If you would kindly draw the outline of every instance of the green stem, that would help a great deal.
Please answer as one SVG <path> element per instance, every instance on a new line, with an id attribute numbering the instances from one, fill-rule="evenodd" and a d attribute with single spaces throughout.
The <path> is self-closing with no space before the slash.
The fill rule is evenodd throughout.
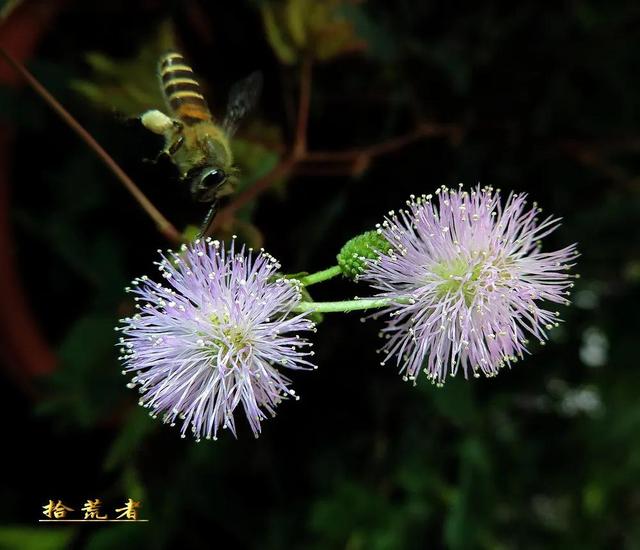
<path id="1" fill-rule="evenodd" d="M 332 278 L 342 273 L 342 271 L 340 267 L 336 265 L 327 269 L 310 274 L 305 276 L 298 279 L 300 283 L 304 286 L 309 286 Z"/>
<path id="2" fill-rule="evenodd" d="M 383 298 L 381 299 L 362 299 L 341 301 L 329 302 L 310 302 L 304 301 L 299 303 L 292 311 L 300 313 L 313 311 L 321 313 L 338 312 L 344 312 L 380 308 L 387 306 L 393 303 L 403 302 L 405 300 L 394 300 Z"/>

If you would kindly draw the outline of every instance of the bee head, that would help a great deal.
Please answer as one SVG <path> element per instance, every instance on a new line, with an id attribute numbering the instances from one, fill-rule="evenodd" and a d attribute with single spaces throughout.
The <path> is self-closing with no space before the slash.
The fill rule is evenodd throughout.
<path id="1" fill-rule="evenodd" d="M 221 187 L 228 181 L 228 176 L 226 172 L 218 167 L 207 166 L 205 167 L 197 167 L 191 170 L 187 173 L 187 177 L 191 182 L 191 191 L 195 200 L 199 202 L 212 202 L 216 197 Z"/>

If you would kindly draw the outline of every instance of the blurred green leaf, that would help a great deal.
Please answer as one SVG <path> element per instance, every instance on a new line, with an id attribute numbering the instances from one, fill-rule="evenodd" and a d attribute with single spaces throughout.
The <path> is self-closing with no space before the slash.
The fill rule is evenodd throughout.
<path id="1" fill-rule="evenodd" d="M 62 424 L 69 424 L 82 428 L 90 428 L 110 413 L 115 404 L 124 398 L 124 383 L 115 360 L 118 353 L 116 346 L 115 319 L 97 314 L 90 314 L 79 319 L 66 335 L 58 351 L 60 362 L 60 369 L 46 382 L 50 393 L 47 400 L 39 405 L 37 410 L 41 413 L 56 414 Z"/>
<path id="2" fill-rule="evenodd" d="M 478 548 L 484 535 L 481 530 L 486 515 L 491 515 L 491 511 L 482 508 L 483 504 L 490 501 L 490 458 L 480 438 L 469 437 L 463 443 L 460 450 L 459 483 L 454 493 L 454 497 L 444 526 L 445 534 L 445 539 L 449 548 L 455 549 Z"/>
<path id="3" fill-rule="evenodd" d="M 266 34 L 269 42 L 274 51 L 281 61 L 286 64 L 294 64 L 297 60 L 297 54 L 294 48 L 288 45 L 286 40 L 278 24 L 275 11 L 270 4 L 264 3 L 261 7 L 261 11 Z"/>
<path id="4" fill-rule="evenodd" d="M 75 533 L 75 529 L 60 526 L 50 527 L 39 526 L 35 527 L 7 526 L 0 526 L 0 549 L 57 550 L 62 550 L 68 548 Z"/>
<path id="5" fill-rule="evenodd" d="M 91 533 L 85 547 L 85 550 L 111 550 L 115 548 L 150 548 L 151 546 L 148 541 L 149 536 L 148 532 L 151 526 L 150 524 L 136 523 L 110 525 L 106 528 L 96 530 Z"/>
<path id="6" fill-rule="evenodd" d="M 250 187 L 252 183 L 269 173 L 277 164 L 280 159 L 280 155 L 267 147 L 260 143 L 239 138 L 235 138 L 232 142 L 232 148 L 236 162 L 241 169 L 242 176 L 238 192 Z"/>
<path id="7" fill-rule="evenodd" d="M 473 382 L 464 379 L 460 374 L 455 378 L 450 378 L 441 388 L 423 381 L 420 385 L 422 390 L 426 395 L 428 399 L 432 400 L 438 412 L 457 426 L 470 426 L 474 419 L 476 413 L 472 388 Z"/>
<path id="8" fill-rule="evenodd" d="M 154 431 L 156 427 L 156 423 L 149 417 L 147 409 L 137 406 L 127 417 L 118 435 L 113 442 L 108 452 L 104 461 L 104 467 L 108 472 L 124 464 L 134 456 L 147 436 Z"/>
<path id="9" fill-rule="evenodd" d="M 277 165 L 280 159 L 280 155 L 272 150 L 259 143 L 238 138 L 235 138 L 232 142 L 232 147 L 236 161 L 241 170 L 241 177 L 235 193 L 239 193 L 251 186 L 274 169 Z M 252 201 L 241 209 L 240 216 L 243 221 L 250 222 L 256 203 Z M 278 182 L 274 182 L 273 186 L 277 186 Z"/>
<path id="10" fill-rule="evenodd" d="M 367 45 L 357 34 L 353 23 L 349 18 L 350 13 L 341 9 L 346 2 L 339 0 L 328 0 L 324 2 L 317 2 L 313 0 L 287 0 L 283 1 L 266 1 L 261 4 L 261 11 L 267 39 L 282 63 L 292 65 L 308 55 L 318 61 L 327 61 L 348 53 L 364 50 Z"/>
<path id="11" fill-rule="evenodd" d="M 316 535 L 316 548 L 329 547 L 342 547 L 358 549 L 387 549 L 398 548 L 401 540 L 396 539 L 388 529 L 388 522 L 392 519 L 387 499 L 366 487 L 344 480 L 330 497 L 320 498 L 315 502 L 310 519 L 310 527 Z"/>
<path id="12" fill-rule="evenodd" d="M 85 59 L 92 69 L 93 75 L 90 80 L 73 80 L 70 87 L 88 99 L 97 106 L 109 110 L 115 110 L 128 116 L 137 116 L 149 109 L 163 109 L 165 104 L 157 74 L 157 64 L 161 54 L 171 47 L 174 42 L 172 25 L 168 21 L 158 26 L 158 31 L 148 43 L 144 44 L 135 57 L 125 60 L 112 58 L 100 52 L 88 52 Z"/>
<path id="13" fill-rule="evenodd" d="M 123 482 L 124 494 L 136 501 L 146 501 L 147 493 L 143 484 L 141 475 L 133 465 L 130 464 L 125 467 L 123 473 Z"/>

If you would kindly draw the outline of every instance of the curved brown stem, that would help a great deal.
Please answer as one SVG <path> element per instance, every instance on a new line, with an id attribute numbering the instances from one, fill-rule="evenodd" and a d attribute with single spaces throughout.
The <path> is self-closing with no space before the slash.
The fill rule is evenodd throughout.
<path id="1" fill-rule="evenodd" d="M 36 390 L 29 379 L 55 371 L 57 358 L 40 331 L 38 325 L 33 316 L 23 289 L 16 264 L 10 220 L 10 186 L 9 177 L 10 171 L 12 136 L 11 128 L 0 124 L 0 335 L 2 355 L 13 379 L 26 394 L 32 397 L 36 396 Z M 49 27 L 65 0 L 53 0 L 49 2 L 13 3 L 10 8 L 3 10 L 0 25 L 0 44 L 9 45 L 20 59 L 27 59 L 34 51 L 44 30 Z M 14 86 L 18 83 L 15 73 L 9 67 L 0 65 L 0 81 L 3 85 Z"/>
<path id="2" fill-rule="evenodd" d="M 24 66 L 0 46 L 0 54 L 27 82 L 40 96 L 79 136 L 96 154 L 125 187 L 143 209 L 152 219 L 156 224 L 158 229 L 166 238 L 175 243 L 182 242 L 181 235 L 162 213 L 154 205 L 106 151 L 54 97 L 40 83 Z"/>
<path id="3" fill-rule="evenodd" d="M 375 144 L 360 148 L 356 148 L 342 151 L 309 151 L 304 157 L 304 161 L 315 162 L 341 162 L 353 160 L 362 157 L 370 158 L 390 153 L 400 149 L 414 142 L 427 137 L 448 137 L 453 144 L 459 142 L 463 134 L 463 130 L 458 126 L 450 124 L 423 123 L 418 125 L 416 129 L 406 134 Z"/>
<path id="4" fill-rule="evenodd" d="M 310 57 L 305 57 L 300 68 L 300 87 L 296 128 L 293 147 L 293 156 L 296 158 L 301 158 L 307 153 L 307 137 L 312 81 L 312 61 Z"/>
<path id="5" fill-rule="evenodd" d="M 428 137 L 446 137 L 454 144 L 461 140 L 464 133 L 463 127 L 451 124 L 421 123 L 411 132 L 370 146 L 342 151 L 307 151 L 307 135 L 312 83 L 312 58 L 305 57 L 300 67 L 300 75 L 297 117 L 294 138 L 289 154 L 270 172 L 234 198 L 228 205 L 219 212 L 208 229 L 207 235 L 229 225 L 238 210 L 268 189 L 280 178 L 295 172 L 313 175 L 357 175 L 365 171 L 374 157 L 390 153 L 420 139 Z"/>
<path id="6" fill-rule="evenodd" d="M 210 233 L 229 224 L 238 210 L 267 190 L 277 179 L 292 173 L 303 173 L 309 175 L 323 176 L 332 175 L 355 175 L 364 171 L 368 166 L 372 158 L 390 153 L 422 138 L 444 136 L 448 137 L 453 143 L 457 143 L 463 135 L 463 130 L 457 125 L 441 125 L 429 123 L 423 123 L 412 132 L 380 143 L 361 148 L 357 148 L 344 151 L 309 151 L 296 153 L 295 145 L 292 153 L 269 173 L 243 192 L 237 195 L 230 204 L 220 211 L 210 228 Z M 318 164 L 307 170 L 306 165 Z M 307 112 L 301 109 L 302 114 Z"/>
<path id="7" fill-rule="evenodd" d="M 280 178 L 290 173 L 296 162 L 294 156 L 290 156 L 278 164 L 267 174 L 253 185 L 235 197 L 233 201 L 219 212 L 207 232 L 206 236 L 227 225 L 232 221 L 236 212 L 246 204 L 250 202 L 271 186 L 276 181 Z"/>

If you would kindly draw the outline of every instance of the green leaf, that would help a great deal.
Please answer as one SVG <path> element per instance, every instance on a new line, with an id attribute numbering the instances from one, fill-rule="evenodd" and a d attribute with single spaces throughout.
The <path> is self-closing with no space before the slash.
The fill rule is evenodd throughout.
<path id="1" fill-rule="evenodd" d="M 282 63 L 292 65 L 298 60 L 297 52 L 290 46 L 286 43 L 276 18 L 275 9 L 270 3 L 266 3 L 261 6 L 261 13 L 267 39 L 275 53 Z"/>
<path id="2" fill-rule="evenodd" d="M 276 152 L 259 143 L 239 138 L 235 138 L 232 142 L 232 149 L 236 162 L 242 171 L 242 178 L 237 191 L 241 191 L 252 185 L 252 183 L 269 173 L 277 164 L 280 159 L 280 155 Z"/>
<path id="3" fill-rule="evenodd" d="M 124 490 L 124 494 L 136 501 L 145 501 L 147 494 L 140 475 L 137 469 L 132 465 L 128 465 L 124 470 L 122 480 Z"/>
<path id="4" fill-rule="evenodd" d="M 200 227 L 193 225 L 187 225 L 182 233 L 182 238 L 187 242 L 191 242 L 195 240 L 199 237 L 200 233 Z"/>
<path id="5" fill-rule="evenodd" d="M 472 388 L 472 382 L 465 380 L 462 376 L 458 376 L 452 379 L 449 379 L 443 387 L 438 387 L 432 384 L 425 383 L 420 385 L 425 393 L 427 393 L 434 404 L 438 412 L 454 424 L 461 427 L 466 426 L 470 426 L 476 417 L 476 410 Z"/>
<path id="6" fill-rule="evenodd" d="M 306 40 L 305 15 L 312 6 L 310 6 L 308 0 L 291 0 L 287 2 L 285 9 L 285 14 L 287 26 L 287 29 L 294 44 L 297 48 L 304 48 Z"/>
<path id="7" fill-rule="evenodd" d="M 4 526 L 0 526 L 0 548 L 13 549 L 46 550 L 63 550 L 69 547 L 73 536 L 76 531 L 72 528 L 57 526 L 50 528 L 42 526 L 36 527 Z"/>
<path id="8" fill-rule="evenodd" d="M 111 550 L 115 548 L 148 548 L 148 529 L 150 524 L 127 523 L 125 524 L 111 524 L 107 528 L 96 530 L 90 537 L 85 547 L 85 550 Z"/>
<path id="9" fill-rule="evenodd" d="M 135 56 L 129 59 L 115 59 L 98 52 L 88 52 L 85 57 L 93 72 L 91 80 L 72 80 L 70 85 L 76 92 L 86 97 L 96 105 L 107 110 L 115 110 L 130 116 L 136 116 L 148 109 L 163 107 L 164 101 L 157 77 L 157 65 L 160 55 L 174 44 L 172 24 L 167 21 L 158 26 L 158 31 L 148 43 L 144 44 Z"/>
<path id="10" fill-rule="evenodd" d="M 384 63 L 388 63 L 394 61 L 398 56 L 398 37 L 394 35 L 389 27 L 373 19 L 365 9 L 361 5 L 353 4 L 345 4 L 340 7 L 340 12 L 349 20 L 353 23 L 356 33 L 367 45 L 367 54 L 372 57 Z"/>
<path id="11" fill-rule="evenodd" d="M 480 540 L 486 535 L 480 530 L 485 516 L 492 514 L 485 506 L 490 497 L 490 470 L 491 460 L 481 438 L 469 437 L 460 445 L 460 481 L 453 494 L 453 500 L 444 527 L 445 539 L 449 548 L 455 549 L 478 548 Z"/>
<path id="12" fill-rule="evenodd" d="M 124 463 L 134 455 L 146 437 L 148 435 L 155 430 L 157 423 L 153 422 L 149 416 L 146 409 L 137 406 L 128 416 L 120 432 L 112 444 L 104 461 L 104 468 L 108 471 L 114 470 L 118 466 Z"/>
<path id="13" fill-rule="evenodd" d="M 85 428 L 93 426 L 102 418 L 111 413 L 114 407 L 124 396 L 124 379 L 116 362 L 118 351 L 115 345 L 116 341 L 114 330 L 116 322 L 114 318 L 98 314 L 91 314 L 78 320 L 68 332 L 59 349 L 60 368 L 47 382 L 48 397 L 38 408 L 37 413 L 57 414 L 65 423 Z"/>

